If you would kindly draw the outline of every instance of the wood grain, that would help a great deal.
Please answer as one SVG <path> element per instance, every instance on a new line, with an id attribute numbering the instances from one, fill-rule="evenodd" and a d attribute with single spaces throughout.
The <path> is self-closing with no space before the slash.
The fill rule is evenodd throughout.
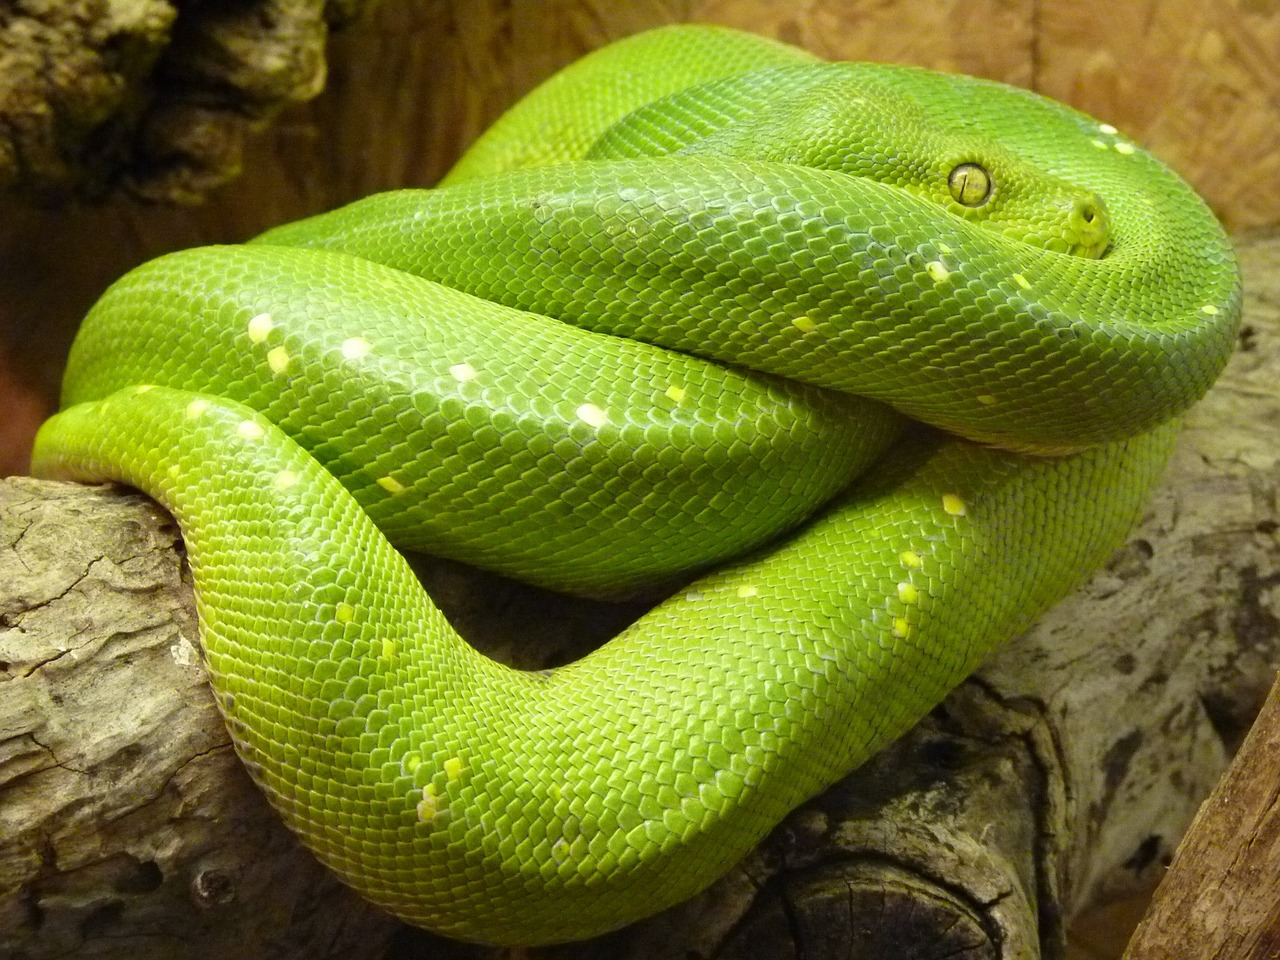
<path id="1" fill-rule="evenodd" d="M 1270 960 L 1280 955 L 1280 685 L 1278 681 L 1227 773 L 1200 809 L 1124 956 L 1124 960 Z"/>

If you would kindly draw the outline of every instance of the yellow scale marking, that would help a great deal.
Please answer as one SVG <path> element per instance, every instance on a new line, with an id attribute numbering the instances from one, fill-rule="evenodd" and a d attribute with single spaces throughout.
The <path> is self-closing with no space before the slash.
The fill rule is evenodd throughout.
<path id="1" fill-rule="evenodd" d="M 260 313 L 249 320 L 247 330 L 250 341 L 256 344 L 263 342 L 275 325 L 269 313 Z"/>
<path id="2" fill-rule="evenodd" d="M 593 427 L 599 427 L 605 424 L 608 418 L 606 412 L 602 409 L 594 404 L 588 403 L 584 403 L 577 408 L 575 412 L 578 419 Z"/>
<path id="3" fill-rule="evenodd" d="M 392 495 L 396 495 L 404 492 L 407 488 L 406 486 L 391 476 L 385 476 L 377 479 L 377 485 Z"/>
<path id="4" fill-rule="evenodd" d="M 352 337 L 343 341 L 341 345 L 341 352 L 344 359 L 351 360 L 361 359 L 369 354 L 372 348 L 370 343 L 362 337 Z"/>
<path id="5" fill-rule="evenodd" d="M 282 346 L 278 346 L 267 352 L 267 362 L 269 367 L 273 373 L 278 375 L 284 373 L 290 362 L 290 357 L 286 348 Z"/>

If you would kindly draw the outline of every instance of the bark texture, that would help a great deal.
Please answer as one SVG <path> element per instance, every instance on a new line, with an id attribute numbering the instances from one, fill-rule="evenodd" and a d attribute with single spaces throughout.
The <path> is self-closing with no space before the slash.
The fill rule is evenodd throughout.
<path id="1" fill-rule="evenodd" d="M 1241 346 L 1226 377 L 1193 413 L 1168 477 L 1142 525 L 1104 571 L 955 693 L 910 735 L 787 820 L 757 852 L 699 898 L 641 924 L 593 942 L 530 952 L 542 958 L 819 958 L 848 956 L 1014 960 L 1062 957 L 1065 925 L 1081 909 L 1153 883 L 1258 711 L 1280 654 L 1280 389 L 1280 237 L 1241 245 L 1250 293 Z M 0 483 L 0 955 L 33 959 L 76 953 L 125 957 L 341 957 L 386 956 L 495 957 L 502 952 L 452 944 L 396 926 L 332 882 L 274 820 L 237 765 L 207 691 L 177 533 L 166 515 L 138 495 L 27 480 Z M 433 561 L 422 566 L 425 582 L 466 635 L 493 654 L 523 666 L 570 660 L 636 614 L 635 608 L 576 603 Z M 1227 924 L 1253 922 L 1242 901 L 1218 900 Z M 1255 873 L 1245 894 L 1275 891 Z"/>
<path id="2" fill-rule="evenodd" d="M 360 0 L 250 0 L 177 4 L 168 0 L 16 0 L 0 13 L 0 188 L 20 188 L 46 200 L 74 194 L 95 196 L 119 185 L 151 201 L 190 202 L 239 172 L 245 135 L 261 128 L 284 106 L 309 99 L 324 87 L 327 25 L 353 16 L 365 3 Z"/>

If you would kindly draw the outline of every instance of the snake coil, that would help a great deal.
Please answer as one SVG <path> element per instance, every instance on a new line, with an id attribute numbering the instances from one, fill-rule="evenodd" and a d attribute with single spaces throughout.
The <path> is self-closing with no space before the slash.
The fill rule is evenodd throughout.
<path id="1" fill-rule="evenodd" d="M 598 51 L 554 77 L 493 126 L 438 189 L 389 192 L 273 231 L 247 245 L 182 251 L 141 266 L 112 286 L 87 317 L 69 360 L 62 411 L 42 428 L 33 460 L 42 475 L 136 484 L 174 512 L 187 542 L 210 678 L 240 756 L 287 823 L 349 884 L 408 921 L 471 940 L 532 944 L 594 936 L 686 898 L 713 881 L 785 815 L 911 725 L 992 651 L 1065 593 L 1121 542 L 1160 473 L 1182 412 L 1207 389 L 1230 353 L 1241 302 L 1232 250 L 1209 211 L 1184 183 L 1111 127 L 1027 92 L 973 79 L 885 65 L 820 63 L 801 51 L 734 31 L 679 26 L 640 35 Z M 482 658 L 453 632 L 379 529 L 400 542 L 585 595 L 665 590 L 670 596 L 592 656 L 548 673 L 522 674 Z"/>

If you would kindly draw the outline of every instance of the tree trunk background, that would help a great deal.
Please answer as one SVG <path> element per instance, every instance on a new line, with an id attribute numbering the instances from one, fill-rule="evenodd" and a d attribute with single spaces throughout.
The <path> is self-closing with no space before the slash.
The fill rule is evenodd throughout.
<path id="1" fill-rule="evenodd" d="M 1191 415 L 1168 477 L 1143 523 L 1105 569 L 962 687 L 905 739 L 790 817 L 744 862 L 695 900 L 625 930 L 587 943 L 529 952 L 542 959 L 809 960 L 842 957 L 1061 960 L 1066 926 L 1077 912 L 1152 884 L 1261 705 L 1280 652 L 1280 236 L 1240 245 L 1250 291 L 1241 346 L 1222 382 Z M 82 952 L 134 960 L 175 957 L 491 958 L 521 954 L 458 945 L 400 927 L 340 888 L 279 826 L 236 762 L 202 677 L 192 607 L 175 528 L 162 511 L 138 495 L 21 479 L 0 483 L 0 955 L 34 960 Z M 463 633 L 491 654 L 523 667 L 573 659 L 634 615 L 635 608 L 576 602 L 439 562 L 427 562 L 423 579 Z M 1280 883 L 1280 863 L 1263 862 L 1235 903 L 1219 904 L 1226 929 L 1248 917 L 1247 894 L 1270 897 Z M 1255 774 L 1273 795 L 1280 768 Z"/>
<path id="2" fill-rule="evenodd" d="M 0 334 L 0 475 L 24 472 L 32 434 L 54 403 L 66 351 L 83 311 L 111 280 L 146 259 L 179 247 L 239 241 L 266 228 L 379 190 L 434 183 L 468 143 L 520 94 L 582 54 L 618 37 L 664 23 L 696 20 L 747 28 L 808 47 L 828 58 L 890 60 L 970 73 L 1036 89 L 1110 121 L 1167 160 L 1201 190 L 1234 232 L 1280 224 L 1280 166 L 1280 5 L 1253 0 L 1044 3 L 1037 0 L 652 0 L 248 0 L 178 4 L 175 0 L 8 0 L 0 3 L 0 189 Z M 192 201 L 207 198 L 196 207 L 155 206 L 154 201 Z M 64 202 L 85 195 L 95 203 Z"/>

